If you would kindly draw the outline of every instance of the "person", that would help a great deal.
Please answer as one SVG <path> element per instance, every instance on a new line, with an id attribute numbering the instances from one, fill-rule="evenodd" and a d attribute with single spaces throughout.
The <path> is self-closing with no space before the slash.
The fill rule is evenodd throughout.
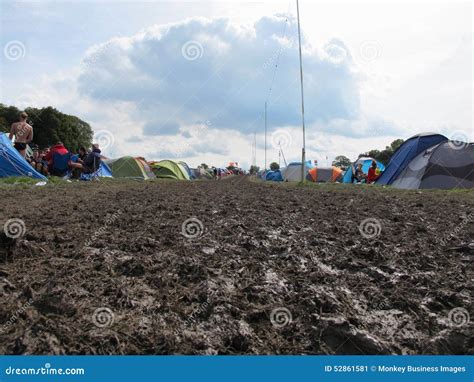
<path id="1" fill-rule="evenodd" d="M 26 122 L 28 117 L 27 113 L 23 111 L 20 115 L 20 121 L 12 124 L 10 131 L 9 138 L 11 141 L 15 137 L 14 147 L 20 154 L 25 159 L 26 153 L 27 144 L 31 142 L 33 138 L 33 127 Z"/>
<path id="2" fill-rule="evenodd" d="M 217 177 L 218 172 L 217 168 L 214 167 L 213 170 L 215 180 L 217 180 L 218 176 Z"/>
<path id="3" fill-rule="evenodd" d="M 363 171 L 362 167 L 362 163 L 357 164 L 357 168 L 354 175 L 354 179 L 355 179 L 357 183 L 361 183 L 363 180 L 367 180 L 367 176 L 366 175 Z"/>
<path id="4" fill-rule="evenodd" d="M 33 151 L 33 155 L 30 163 L 33 168 L 40 173 L 44 175 L 47 175 L 47 163 L 44 159 L 44 155 L 43 151 L 36 149 L 34 150 Z"/>
<path id="5" fill-rule="evenodd" d="M 53 164 L 55 154 L 64 155 L 69 153 L 69 152 L 62 142 L 58 142 L 52 146 L 47 152 L 44 156 L 44 159 L 47 163 L 48 172 L 51 173 L 54 168 L 54 162 Z"/>
<path id="6" fill-rule="evenodd" d="M 377 164 L 375 160 L 373 162 L 372 160 L 371 166 L 368 171 L 367 177 L 367 181 L 368 183 L 372 183 L 375 182 L 380 175 L 380 174 L 381 173 L 377 174 Z"/>
<path id="7" fill-rule="evenodd" d="M 87 155 L 88 154 L 86 149 L 84 147 L 80 147 L 78 151 L 78 158 L 82 161 L 84 160 Z"/>
<path id="8" fill-rule="evenodd" d="M 101 151 L 98 144 L 93 144 L 92 147 L 92 151 L 88 154 L 86 155 L 82 161 L 83 171 L 85 173 L 93 173 L 99 169 L 101 162 Z"/>

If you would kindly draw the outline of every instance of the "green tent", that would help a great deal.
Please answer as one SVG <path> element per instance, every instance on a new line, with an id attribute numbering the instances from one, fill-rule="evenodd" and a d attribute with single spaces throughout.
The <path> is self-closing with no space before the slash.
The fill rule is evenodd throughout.
<path id="1" fill-rule="evenodd" d="M 154 162 L 150 164 L 150 166 L 154 173 L 157 178 L 165 178 L 179 180 L 190 180 L 189 174 L 183 166 L 179 163 L 169 160 L 161 160 L 163 161 Z"/>
<path id="2" fill-rule="evenodd" d="M 120 158 L 107 160 L 105 162 L 111 169 L 114 177 L 120 177 L 140 179 L 146 180 L 154 177 L 153 174 L 147 174 L 146 170 L 143 165 L 140 159 L 129 156 L 125 156 Z"/>

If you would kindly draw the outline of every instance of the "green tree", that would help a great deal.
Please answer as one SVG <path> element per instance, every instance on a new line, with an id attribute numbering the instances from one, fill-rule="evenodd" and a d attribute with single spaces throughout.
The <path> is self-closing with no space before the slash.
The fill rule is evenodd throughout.
<path id="1" fill-rule="evenodd" d="M 258 166 L 251 165 L 250 169 L 249 171 L 250 175 L 254 175 L 257 174 L 260 169 Z"/>
<path id="2" fill-rule="evenodd" d="M 28 115 L 28 122 L 33 126 L 34 132 L 34 138 L 33 142 L 42 148 L 49 146 L 59 141 L 63 142 L 69 150 L 76 151 L 82 146 L 89 147 L 92 142 L 92 130 L 89 124 L 75 116 L 68 115 L 60 112 L 52 107 L 46 107 L 41 109 L 33 108 L 26 108 L 25 110 Z M 0 103 L 0 131 L 9 131 L 11 124 L 19 120 L 20 110 L 13 106 L 7 106 Z"/>
<path id="3" fill-rule="evenodd" d="M 343 155 L 338 155 L 340 156 L 336 156 L 334 161 L 332 163 L 333 166 L 338 167 L 344 170 L 350 167 L 352 163 L 350 160 L 350 159 Z"/>
<path id="4" fill-rule="evenodd" d="M 280 169 L 280 167 L 278 163 L 274 162 L 273 161 L 270 165 L 270 170 L 275 171 Z"/>
<path id="5" fill-rule="evenodd" d="M 385 166 L 389 163 L 392 156 L 397 149 L 403 144 L 404 140 L 402 139 L 396 139 L 398 140 L 394 140 L 388 147 L 387 145 L 385 149 L 381 151 L 376 149 L 368 151 L 369 152 L 361 154 L 358 156 L 368 156 L 373 158 L 384 164 Z"/>

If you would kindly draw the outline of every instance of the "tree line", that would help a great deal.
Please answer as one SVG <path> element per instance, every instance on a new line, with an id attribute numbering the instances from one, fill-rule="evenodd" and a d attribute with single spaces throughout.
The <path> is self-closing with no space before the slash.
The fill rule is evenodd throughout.
<path id="1" fill-rule="evenodd" d="M 359 154 L 359 157 L 370 157 L 378 161 L 387 166 L 391 158 L 394 153 L 401 145 L 405 141 L 402 139 L 396 139 L 388 146 L 387 146 L 382 150 L 374 149 L 364 153 Z M 333 166 L 339 167 L 343 169 L 346 169 L 350 167 L 352 163 L 351 160 L 343 155 L 338 155 L 332 163 Z"/>
<path id="2" fill-rule="evenodd" d="M 75 116 L 65 114 L 52 107 L 45 107 L 40 109 L 28 107 L 24 110 L 28 115 L 28 123 L 33 126 L 34 132 L 34 136 L 33 143 L 42 149 L 52 145 L 58 142 L 62 142 L 69 150 L 76 151 L 82 146 L 87 148 L 91 146 L 93 137 L 93 132 L 91 126 L 86 122 Z M 20 110 L 14 106 L 7 106 L 0 103 L 0 132 L 4 132 L 9 133 L 11 124 L 19 120 L 19 116 L 22 110 Z"/>

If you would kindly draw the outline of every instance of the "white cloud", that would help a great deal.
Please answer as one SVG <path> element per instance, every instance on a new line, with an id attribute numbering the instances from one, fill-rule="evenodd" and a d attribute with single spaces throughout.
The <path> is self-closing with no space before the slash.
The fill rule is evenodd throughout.
<path id="1" fill-rule="evenodd" d="M 229 11 L 224 18 L 213 19 L 195 18 L 179 22 L 150 26 L 135 34 L 124 34 L 88 48 L 79 67 L 65 73 L 46 76 L 31 85 L 12 89 L 2 101 L 19 105 L 53 106 L 89 121 L 95 130 L 109 129 L 114 135 L 114 145 L 106 155 L 143 155 L 150 159 L 177 157 L 195 165 L 203 161 L 223 166 L 230 160 L 251 161 L 253 132 L 257 131 L 259 146 L 263 143 L 263 104 L 268 94 L 277 57 L 279 64 L 268 107 L 269 143 L 272 131 L 284 129 L 292 137 L 290 146 L 285 148 L 286 159 L 297 160 L 301 149 L 299 69 L 295 20 L 290 18 L 286 27 L 284 17 L 252 17 L 256 22 L 251 25 L 242 24 L 240 19 Z M 437 130 L 449 135 L 453 130 L 472 133 L 472 74 L 466 79 L 472 68 L 472 37 L 457 43 L 456 37 L 464 32 L 462 21 L 459 34 L 454 26 L 438 29 L 441 13 L 459 15 L 460 7 L 451 13 L 427 11 L 421 6 L 406 16 L 387 19 L 386 10 L 371 6 L 367 9 L 354 5 L 348 15 L 341 15 L 338 7 L 319 6 L 312 25 L 312 5 L 306 3 L 303 14 L 303 56 L 308 157 L 321 160 L 343 154 L 352 157 L 371 148 L 384 148 L 392 139 L 409 136 L 425 130 Z M 278 158 L 278 151 L 269 144 L 268 162 Z M 263 165 L 263 150 L 257 152 L 259 165 Z M 371 23 L 364 22 L 363 14 Z"/>
<path id="2" fill-rule="evenodd" d="M 78 80 L 80 94 L 98 100 L 134 102 L 137 110 L 136 120 L 144 125 L 146 135 L 166 135 L 177 133 L 181 127 L 191 125 L 204 120 L 210 120 L 215 128 L 236 130 L 246 133 L 254 132 L 254 122 L 261 114 L 275 65 L 279 64 L 270 101 L 271 114 L 268 119 L 272 129 L 284 125 L 299 123 L 299 72 L 295 20 L 278 17 L 264 17 L 252 26 L 235 25 L 227 19 L 192 19 L 176 24 L 151 27 L 131 37 L 112 40 L 89 51 L 84 60 L 84 68 Z M 304 61 L 307 110 L 306 116 L 308 123 L 319 121 L 324 122 L 335 118 L 354 119 L 360 115 L 357 77 L 353 71 L 351 57 L 342 41 L 334 40 L 323 48 L 321 55 L 306 43 Z"/>

